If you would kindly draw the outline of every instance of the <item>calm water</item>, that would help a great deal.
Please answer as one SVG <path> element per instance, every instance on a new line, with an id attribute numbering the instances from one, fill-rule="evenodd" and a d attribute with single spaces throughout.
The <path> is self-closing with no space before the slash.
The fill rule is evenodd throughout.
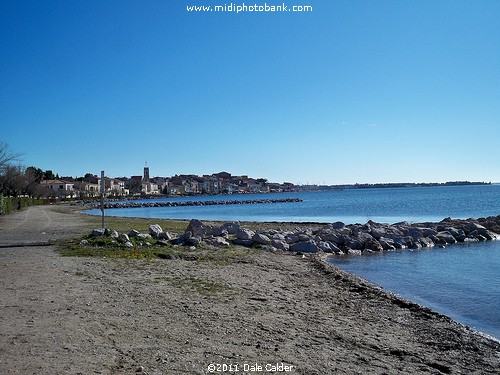
<path id="1" fill-rule="evenodd" d="M 445 249 L 435 248 L 425 250 L 386 252 L 374 255 L 331 259 L 332 263 L 342 269 L 355 274 L 367 280 L 408 299 L 431 308 L 475 329 L 500 339 L 500 241 L 492 241 L 476 244 L 460 244 L 449 246 Z"/>
<path id="2" fill-rule="evenodd" d="M 296 203 L 285 203 L 242 205 L 177 207 L 106 209 L 106 215 L 115 216 L 157 218 L 223 220 L 258 221 L 332 222 L 341 221 L 348 223 L 364 223 L 369 220 L 380 222 L 392 223 L 405 220 L 410 222 L 439 221 L 446 217 L 458 218 L 481 217 L 500 214 L 500 185 L 480 186 L 432 187 L 418 188 L 350 189 L 334 191 L 275 194 L 265 194 L 264 198 L 274 199 L 287 198 L 301 198 L 304 202 Z M 159 201 L 247 200 L 263 198 L 263 195 L 234 195 L 228 196 L 179 198 L 164 199 Z M 91 210 L 90 213 L 100 215 L 100 210 Z"/>
<path id="3" fill-rule="evenodd" d="M 318 222 L 342 221 L 346 223 L 364 223 L 369 220 L 388 223 L 403 221 L 416 222 L 439 221 L 446 217 L 461 218 L 495 216 L 500 214 L 500 184 L 481 186 L 471 186 L 342 190 L 322 192 L 312 192 L 281 194 L 266 194 L 263 198 L 302 198 L 303 202 L 298 203 L 148 208 L 112 209 L 106 210 L 106 215 L 134 217 L 214 220 Z M 338 266 L 413 301 L 430 307 L 476 329 L 500 339 L 500 240 L 486 243 L 451 245 L 445 249 L 431 249 L 415 251 L 400 251 L 360 257 L 336 259 L 332 262 Z M 263 195 L 238 195 L 232 196 L 181 198 L 167 199 L 171 201 L 201 200 L 242 200 L 261 199 Z M 90 210 L 91 214 L 101 215 L 99 210 Z"/>

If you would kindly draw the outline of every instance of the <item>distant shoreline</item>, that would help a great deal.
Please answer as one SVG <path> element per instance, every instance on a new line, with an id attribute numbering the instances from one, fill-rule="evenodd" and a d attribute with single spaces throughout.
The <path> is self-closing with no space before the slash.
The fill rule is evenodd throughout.
<path id="1" fill-rule="evenodd" d="M 425 187 L 441 187 L 460 186 L 483 185 L 492 185 L 492 182 L 481 182 L 459 181 L 449 181 L 444 183 L 373 183 L 375 184 L 365 183 L 360 184 L 358 183 L 354 184 L 332 185 L 295 185 L 296 191 L 326 190 L 360 189 L 385 188 L 402 188 Z"/>

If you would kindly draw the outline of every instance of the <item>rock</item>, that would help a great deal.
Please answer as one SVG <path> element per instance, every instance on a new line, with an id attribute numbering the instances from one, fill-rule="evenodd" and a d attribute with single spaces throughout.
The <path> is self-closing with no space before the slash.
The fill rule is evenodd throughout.
<path id="1" fill-rule="evenodd" d="M 435 245 L 433 241 L 428 237 L 420 237 L 418 240 L 422 247 L 433 247 Z"/>
<path id="2" fill-rule="evenodd" d="M 311 240 L 309 241 L 304 241 L 293 244 L 290 248 L 290 251 L 304 253 L 315 253 L 319 251 L 320 250 L 318 246 Z"/>
<path id="3" fill-rule="evenodd" d="M 385 228 L 381 227 L 372 227 L 371 232 L 370 230 L 370 235 L 376 239 L 377 240 L 378 240 L 383 237 L 386 236 L 386 232 Z"/>
<path id="4" fill-rule="evenodd" d="M 293 233 L 286 236 L 285 239 L 288 244 L 293 244 L 299 242 L 299 236 Z"/>
<path id="5" fill-rule="evenodd" d="M 407 234 L 407 235 L 412 237 L 414 241 L 418 241 L 419 238 L 424 237 L 428 237 L 432 235 L 436 235 L 437 231 L 431 228 L 424 228 L 412 227 L 408 229 Z"/>
<path id="6" fill-rule="evenodd" d="M 436 238 L 437 236 L 438 242 L 436 243 L 441 244 L 453 244 L 457 242 L 457 240 L 452 236 L 450 232 L 446 231 L 442 231 L 442 232 L 437 233 Z"/>
<path id="7" fill-rule="evenodd" d="M 130 239 L 128 235 L 124 233 L 121 233 L 118 238 L 118 241 L 124 243 L 130 241 Z"/>
<path id="8" fill-rule="evenodd" d="M 202 240 L 203 239 L 199 236 L 190 236 L 185 242 L 186 245 L 194 246 L 198 246 L 201 244 Z"/>
<path id="9" fill-rule="evenodd" d="M 237 238 L 232 241 L 233 244 L 246 247 L 250 247 L 253 245 L 253 241 L 250 239 L 244 240 L 246 239 L 239 239 Z"/>
<path id="10" fill-rule="evenodd" d="M 342 222 L 338 221 L 336 222 L 335 222 L 329 225 L 334 229 L 341 229 L 345 227 L 345 224 Z"/>
<path id="11" fill-rule="evenodd" d="M 161 240 L 170 240 L 174 237 L 168 232 L 162 232 L 158 235 L 158 239 Z"/>
<path id="12" fill-rule="evenodd" d="M 149 232 L 152 237 L 157 239 L 163 231 L 163 230 L 159 224 L 153 224 L 149 226 Z"/>
<path id="13" fill-rule="evenodd" d="M 380 243 L 384 250 L 391 251 L 395 250 L 396 248 L 394 244 L 394 240 L 388 238 L 382 237 L 380 238 L 379 239 L 379 243 Z"/>
<path id="14" fill-rule="evenodd" d="M 342 251 L 336 244 L 335 244 L 331 242 L 326 241 L 328 242 L 326 243 L 328 243 L 330 247 L 333 252 L 338 254 L 343 252 Z"/>
<path id="15" fill-rule="evenodd" d="M 283 240 L 279 240 L 273 239 L 271 242 L 271 246 L 279 250 L 287 251 L 290 249 L 290 245 L 285 241 Z"/>
<path id="16" fill-rule="evenodd" d="M 85 246 L 89 244 L 89 241 L 84 239 L 80 241 L 80 246 Z"/>
<path id="17" fill-rule="evenodd" d="M 465 228 L 467 233 L 473 232 L 477 230 L 482 230 L 486 229 L 485 227 L 475 222 L 469 222 L 466 226 Z"/>
<path id="18" fill-rule="evenodd" d="M 152 239 L 152 236 L 150 234 L 144 233 L 140 233 L 136 236 L 139 240 L 143 240 Z"/>
<path id="19" fill-rule="evenodd" d="M 264 245 L 268 245 L 271 244 L 271 241 L 268 236 L 265 235 L 260 233 L 256 233 L 252 238 L 252 241 L 258 244 Z"/>
<path id="20" fill-rule="evenodd" d="M 213 228 L 209 225 L 205 225 L 202 221 L 196 219 L 192 219 L 189 224 L 185 231 L 189 231 L 191 232 L 193 236 L 198 236 L 202 238 L 207 237 L 212 234 L 212 232 Z"/>
<path id="21" fill-rule="evenodd" d="M 226 230 L 228 234 L 232 235 L 236 235 L 238 231 L 240 228 L 240 224 L 237 222 L 226 222 L 228 223 L 224 223 L 221 227 L 218 227 L 222 230 Z"/>
<path id="22" fill-rule="evenodd" d="M 286 238 L 283 234 L 279 233 L 274 233 L 276 234 L 272 234 L 271 237 L 272 240 L 282 241 L 286 242 Z"/>
<path id="23" fill-rule="evenodd" d="M 160 246 L 168 246 L 171 244 L 167 241 L 163 240 L 158 240 L 156 244 Z"/>
<path id="24" fill-rule="evenodd" d="M 204 241 L 208 244 L 217 247 L 229 247 L 230 245 L 230 244 L 225 238 L 219 236 L 215 237 L 205 238 L 205 240 Z"/>
<path id="25" fill-rule="evenodd" d="M 331 247 L 329 242 L 323 241 L 319 241 L 317 244 L 318 248 L 322 251 L 326 253 L 333 253 L 333 249 Z"/>
<path id="26" fill-rule="evenodd" d="M 333 230 L 329 230 L 329 231 L 321 233 L 320 236 L 321 237 L 323 241 L 327 241 L 332 242 L 339 245 L 344 244 L 345 240 L 345 235 L 341 234 L 339 231 Z"/>
<path id="27" fill-rule="evenodd" d="M 237 239 L 244 240 L 252 240 L 252 239 L 255 234 L 256 233 L 252 231 L 247 229 L 240 228 L 237 233 Z"/>
<path id="28" fill-rule="evenodd" d="M 90 236 L 93 237 L 103 237 L 105 234 L 106 230 L 107 229 L 103 228 L 92 229 Z"/>
<path id="29" fill-rule="evenodd" d="M 302 241 L 303 242 L 311 240 L 311 235 L 307 233 L 300 233 L 298 234 L 299 240 L 300 241 Z"/>
<path id="30" fill-rule="evenodd" d="M 466 236 L 465 232 L 461 229 L 457 229 L 452 227 L 449 227 L 444 230 L 448 231 L 458 242 L 463 242 L 467 236 Z"/>
<path id="31" fill-rule="evenodd" d="M 345 240 L 344 245 L 349 248 L 355 250 L 360 250 L 364 249 L 364 245 L 355 237 L 350 237 Z"/>
<path id="32" fill-rule="evenodd" d="M 127 241 L 123 244 L 127 247 L 132 247 L 135 246 L 131 243 L 133 242 Z"/>
<path id="33" fill-rule="evenodd" d="M 396 249 L 404 249 L 408 248 L 408 246 L 406 242 L 403 238 L 396 238 L 394 239 L 393 240 L 393 244 Z"/>
<path id="34" fill-rule="evenodd" d="M 128 235 L 130 236 L 128 237 L 137 237 L 140 233 L 139 231 L 135 230 L 131 230 Z"/>
<path id="35" fill-rule="evenodd" d="M 357 236 L 357 240 L 364 246 L 366 246 L 367 243 L 370 243 L 375 240 L 376 241 L 369 233 L 359 232 Z"/>
<path id="36" fill-rule="evenodd" d="M 222 226 L 218 227 L 213 228 L 212 233 L 213 236 L 218 237 L 228 238 L 229 237 L 229 233 L 227 229 L 226 229 Z"/>
<path id="37" fill-rule="evenodd" d="M 117 231 L 115 230 L 111 230 L 110 235 L 109 233 L 109 237 L 114 239 L 118 239 L 119 235 Z"/>
<path id="38" fill-rule="evenodd" d="M 349 249 L 351 248 L 347 249 L 347 254 L 352 255 L 360 256 L 362 255 L 362 251 L 360 250 Z"/>
<path id="39" fill-rule="evenodd" d="M 369 239 L 364 245 L 366 250 L 377 251 L 383 251 L 383 247 L 380 243 L 379 241 L 372 237 L 370 241 Z"/>

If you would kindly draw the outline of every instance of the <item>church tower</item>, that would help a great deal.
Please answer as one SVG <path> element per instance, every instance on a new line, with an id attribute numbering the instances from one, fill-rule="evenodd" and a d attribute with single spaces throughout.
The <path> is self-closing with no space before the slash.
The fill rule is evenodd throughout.
<path id="1" fill-rule="evenodd" d="M 144 182 L 149 182 L 150 175 L 149 174 L 149 167 L 147 165 L 147 161 L 144 168 L 143 181 Z"/>

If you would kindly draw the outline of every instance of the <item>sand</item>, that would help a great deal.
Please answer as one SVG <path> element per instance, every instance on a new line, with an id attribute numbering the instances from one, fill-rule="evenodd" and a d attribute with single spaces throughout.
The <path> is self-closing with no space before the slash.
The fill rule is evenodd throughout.
<path id="1" fill-rule="evenodd" d="M 86 217 L 80 213 L 51 206 L 38 206 L 0 218 L 0 374 L 223 374 L 500 374 L 500 344 L 482 336 L 446 317 L 387 293 L 326 263 L 317 255 L 304 258 L 288 253 L 254 252 L 234 262 L 204 262 L 176 259 L 135 260 L 60 256 L 50 241 L 84 235 Z"/>

